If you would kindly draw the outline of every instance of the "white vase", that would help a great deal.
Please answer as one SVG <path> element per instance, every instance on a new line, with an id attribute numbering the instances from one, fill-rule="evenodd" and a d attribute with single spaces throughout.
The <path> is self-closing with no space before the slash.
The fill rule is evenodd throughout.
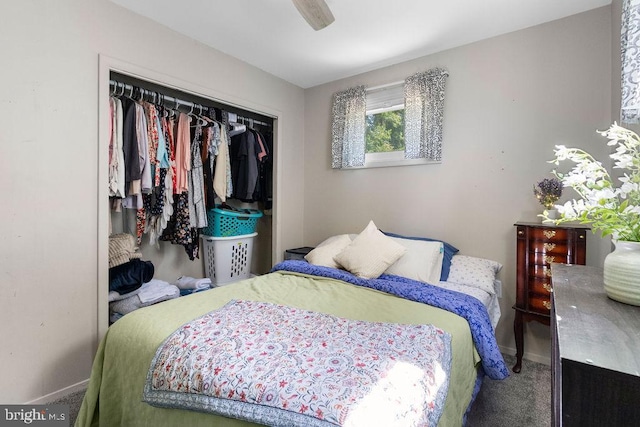
<path id="1" fill-rule="evenodd" d="M 619 241 L 615 241 L 615 250 L 606 256 L 604 263 L 603 280 L 604 278 L 604 288 L 609 298 L 625 303 L 633 305 L 640 306 L 640 242 Z"/>

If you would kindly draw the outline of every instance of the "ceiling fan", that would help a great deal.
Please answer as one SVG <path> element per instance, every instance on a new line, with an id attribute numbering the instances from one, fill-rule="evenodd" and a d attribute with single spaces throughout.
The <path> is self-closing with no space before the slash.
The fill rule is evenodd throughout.
<path id="1" fill-rule="evenodd" d="M 324 0 L 292 0 L 299 12 L 312 28 L 317 31 L 323 29 L 334 21 L 334 16 Z"/>

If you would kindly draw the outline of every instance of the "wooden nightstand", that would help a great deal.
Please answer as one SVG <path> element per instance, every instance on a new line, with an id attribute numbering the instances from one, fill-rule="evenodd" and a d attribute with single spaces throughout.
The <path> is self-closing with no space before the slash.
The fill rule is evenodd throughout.
<path id="1" fill-rule="evenodd" d="M 563 225 L 559 226 L 534 223 L 519 222 L 514 224 L 517 228 L 517 277 L 516 284 L 517 288 L 515 308 L 514 331 L 516 346 L 516 363 L 512 369 L 516 373 L 520 373 L 524 348 L 524 322 L 537 321 L 546 325 L 550 325 L 552 283 L 551 278 L 551 263 L 579 264 L 584 266 L 586 254 L 586 231 L 590 228 L 580 225 Z"/>
<path id="2" fill-rule="evenodd" d="M 301 247 L 299 248 L 287 249 L 285 252 L 284 256 L 284 260 L 304 260 L 304 256 L 306 256 L 310 251 L 314 249 L 314 247 Z"/>

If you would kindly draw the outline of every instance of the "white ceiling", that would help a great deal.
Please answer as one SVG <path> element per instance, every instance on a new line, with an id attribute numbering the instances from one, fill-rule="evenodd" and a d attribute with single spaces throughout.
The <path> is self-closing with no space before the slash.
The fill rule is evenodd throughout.
<path id="1" fill-rule="evenodd" d="M 557 19 L 610 4 L 610 0 L 326 0 L 335 17 L 335 22 L 323 30 L 315 31 L 303 20 L 290 0 L 110 0 L 115 3 L 160 23 L 176 31 L 244 61 L 303 88 L 310 87 L 495 36 Z"/>

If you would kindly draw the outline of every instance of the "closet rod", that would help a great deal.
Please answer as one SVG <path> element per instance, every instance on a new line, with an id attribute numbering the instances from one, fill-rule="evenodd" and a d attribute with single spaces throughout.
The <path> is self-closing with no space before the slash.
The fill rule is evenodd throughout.
<path id="1" fill-rule="evenodd" d="M 149 90 L 132 85 L 113 80 L 109 81 L 111 95 L 123 95 L 128 92 L 130 96 L 133 96 L 135 89 L 141 92 L 143 97 L 146 96 L 150 96 L 154 98 L 154 103 L 162 103 L 163 106 L 168 107 L 165 103 L 170 103 L 174 105 L 173 109 L 178 109 L 181 105 L 190 109 L 189 112 L 193 112 L 197 107 L 199 114 L 202 114 L 205 110 L 209 108 L 202 105 L 169 96 L 164 95 L 158 92 Z"/>
<path id="2" fill-rule="evenodd" d="M 252 125 L 256 125 L 271 126 L 270 124 L 257 120 L 250 118 L 246 118 L 240 115 L 237 115 L 237 120 L 241 121 L 243 125 L 247 123 L 244 122 L 248 122 L 250 126 Z"/>

